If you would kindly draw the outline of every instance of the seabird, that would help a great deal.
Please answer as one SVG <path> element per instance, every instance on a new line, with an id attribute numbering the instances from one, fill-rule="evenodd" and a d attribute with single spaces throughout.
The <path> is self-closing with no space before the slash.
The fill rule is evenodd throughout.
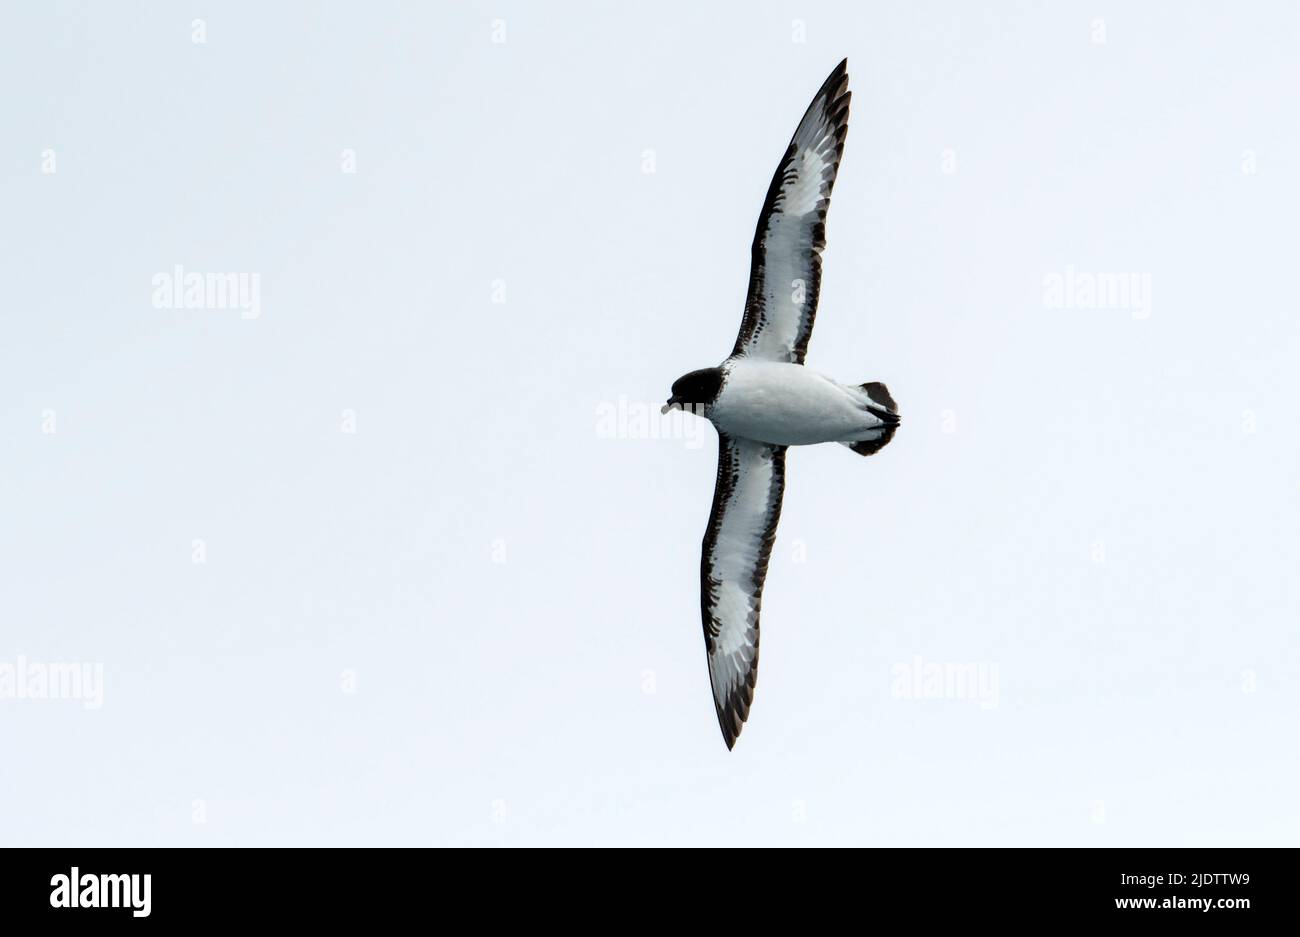
<path id="1" fill-rule="evenodd" d="M 711 515 L 703 540 L 701 567 L 701 608 L 712 693 L 724 740 L 731 750 L 749 714 L 756 682 L 761 596 L 781 508 L 787 446 L 839 441 L 864 457 L 876 453 L 891 440 L 899 423 L 897 406 L 883 383 L 844 385 L 803 365 L 818 303 L 827 209 L 843 150 L 850 106 L 846 59 L 825 80 L 799 124 L 777 168 L 761 210 L 753 243 L 749 288 L 740 331 L 731 354 L 720 366 L 693 371 L 676 380 L 663 412 L 678 407 L 709 419 L 719 434 L 719 460 Z"/>

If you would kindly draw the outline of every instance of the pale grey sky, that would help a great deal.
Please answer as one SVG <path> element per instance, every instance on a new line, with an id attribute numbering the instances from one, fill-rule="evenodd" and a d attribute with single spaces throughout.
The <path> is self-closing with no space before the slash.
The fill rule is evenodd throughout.
<path id="1" fill-rule="evenodd" d="M 103 664 L 102 701 L 0 698 L 0 835 L 11 844 L 1295 844 L 1299 520 L 1294 225 L 1300 200 L 1293 4 L 1031 4 L 681 3 L 175 4 L 15 5 L 0 32 L 0 240 L 7 296 L 0 356 L 0 667 Z M 785 507 L 765 593 L 762 661 L 753 715 L 733 754 L 724 749 L 712 709 L 699 620 L 698 562 L 715 469 L 715 440 L 654 416 L 674 377 L 724 358 L 739 326 L 754 224 L 773 169 L 813 92 L 844 55 L 854 96 L 850 134 L 830 213 L 821 306 L 807 362 L 843 380 L 887 382 L 905 418 L 891 446 L 868 460 L 835 445 L 791 451 Z M 155 303 L 154 278 L 175 269 L 257 276 L 258 314 Z M 966 664 L 983 677 L 981 698 L 907 699 L 932 669 Z M 1137 292 L 1087 301 L 1087 285 L 1132 276 Z"/>

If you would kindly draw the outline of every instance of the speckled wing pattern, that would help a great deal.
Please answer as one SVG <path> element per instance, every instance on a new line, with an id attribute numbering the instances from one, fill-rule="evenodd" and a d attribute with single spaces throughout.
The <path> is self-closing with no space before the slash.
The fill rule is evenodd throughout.
<path id="1" fill-rule="evenodd" d="M 743 321 L 732 355 L 803 364 L 813 325 L 820 291 L 821 252 L 825 245 L 825 219 L 847 132 L 850 95 L 848 89 L 847 60 L 842 61 L 827 78 L 802 119 L 774 175 L 761 212 L 753 244 L 750 283 Z"/>
<path id="2" fill-rule="evenodd" d="M 701 601 L 704 632 L 713 697 L 722 733 L 728 748 L 732 748 L 747 719 L 755 688 L 759 645 L 759 622 L 763 584 L 780 514 L 785 474 L 785 448 L 719 433 L 718 471 L 710 521 L 704 537 L 701 564 Z"/>

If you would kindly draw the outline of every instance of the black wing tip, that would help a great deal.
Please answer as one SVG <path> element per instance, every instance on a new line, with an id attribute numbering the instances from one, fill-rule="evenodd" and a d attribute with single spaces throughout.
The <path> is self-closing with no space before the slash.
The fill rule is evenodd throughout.
<path id="1" fill-rule="evenodd" d="M 723 738 L 728 750 L 732 751 L 743 729 L 747 716 L 747 707 L 742 710 L 729 700 L 727 706 L 718 710 L 718 719 Z"/>
<path id="2" fill-rule="evenodd" d="M 725 697 L 723 701 L 714 700 L 719 727 L 728 750 L 732 751 L 743 730 L 751 712 L 757 679 L 758 646 L 756 642 L 754 656 L 744 677 Z"/>
<path id="3" fill-rule="evenodd" d="M 729 751 L 733 750 L 736 743 L 744 728 L 750 714 L 755 693 L 758 655 L 756 646 L 754 659 L 751 663 L 746 679 L 735 688 L 722 705 L 715 704 L 718 721 L 725 743 Z"/>
<path id="4" fill-rule="evenodd" d="M 820 109 L 827 121 L 833 129 L 836 142 L 835 149 L 837 166 L 842 152 L 846 135 L 852 94 L 848 87 L 847 58 L 845 58 L 828 77 L 816 95 L 809 110 Z"/>
<path id="5" fill-rule="evenodd" d="M 847 70 L 848 58 L 844 57 L 828 76 L 824 82 L 820 93 L 827 94 L 834 92 L 839 92 L 831 95 L 834 99 L 846 93 L 848 75 Z"/>

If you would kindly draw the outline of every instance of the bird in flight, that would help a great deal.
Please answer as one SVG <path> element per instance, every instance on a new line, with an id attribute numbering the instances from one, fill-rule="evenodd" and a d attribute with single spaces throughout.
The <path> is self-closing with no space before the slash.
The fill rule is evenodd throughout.
<path id="1" fill-rule="evenodd" d="M 679 407 L 711 420 L 719 435 L 719 459 L 712 510 L 703 541 L 701 565 L 701 609 L 713 699 L 724 739 L 731 750 L 749 715 L 757 674 L 761 596 L 782 503 L 787 446 L 839 441 L 864 457 L 876 453 L 892 439 L 899 422 L 896 404 L 883 383 L 844 385 L 803 365 L 819 297 L 826 215 L 846 136 L 850 98 L 846 59 L 826 79 L 800 122 L 776 170 L 761 211 L 754 240 L 748 293 L 739 334 L 730 356 L 717 367 L 693 371 L 676 380 L 663 412 Z"/>

